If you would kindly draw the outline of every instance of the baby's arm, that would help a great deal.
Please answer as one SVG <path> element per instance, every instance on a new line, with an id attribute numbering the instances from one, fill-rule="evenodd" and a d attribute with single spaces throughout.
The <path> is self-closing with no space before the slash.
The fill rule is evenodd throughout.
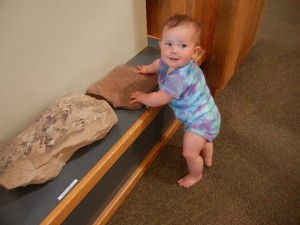
<path id="1" fill-rule="evenodd" d="M 150 107 L 155 107 L 168 104 L 168 103 L 174 99 L 174 97 L 161 90 L 157 92 L 153 92 L 149 94 L 140 92 L 135 92 L 131 95 L 131 99 L 130 103 L 132 104 L 136 102 L 138 102 Z"/>
<path id="2" fill-rule="evenodd" d="M 144 74 L 155 74 L 159 72 L 160 71 L 160 67 L 159 63 L 160 59 L 158 59 L 154 61 L 150 64 L 149 65 L 145 65 L 137 66 L 138 70 L 137 73 Z"/>
<path id="3" fill-rule="evenodd" d="M 130 103 L 132 104 L 138 102 L 150 107 L 155 107 L 168 104 L 169 102 L 173 100 L 173 96 L 172 96 L 161 90 L 157 92 L 153 92 L 149 94 L 141 92 L 138 91 L 133 93 L 130 98 Z M 137 73 L 144 74 L 155 74 L 159 72 L 160 70 L 160 59 L 154 60 L 151 64 L 147 65 L 137 66 L 138 70 Z"/>

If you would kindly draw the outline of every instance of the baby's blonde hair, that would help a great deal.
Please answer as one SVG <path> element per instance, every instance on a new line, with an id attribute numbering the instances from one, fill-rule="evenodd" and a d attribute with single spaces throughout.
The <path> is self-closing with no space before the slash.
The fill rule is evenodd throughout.
<path id="1" fill-rule="evenodd" d="M 165 22 L 162 31 L 167 28 L 167 30 L 172 29 L 181 25 L 191 25 L 194 27 L 196 34 L 196 45 L 200 45 L 200 41 L 201 29 L 199 23 L 190 17 L 186 15 L 182 15 L 176 14 Z"/>

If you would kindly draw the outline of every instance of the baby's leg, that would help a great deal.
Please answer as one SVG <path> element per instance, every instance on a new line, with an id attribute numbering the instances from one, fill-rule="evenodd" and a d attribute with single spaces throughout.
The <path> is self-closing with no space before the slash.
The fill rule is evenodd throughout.
<path id="1" fill-rule="evenodd" d="M 197 134 L 191 132 L 187 132 L 184 134 L 183 143 L 183 155 L 186 159 L 189 170 L 189 174 L 184 177 L 177 182 L 183 187 L 187 188 L 193 185 L 199 181 L 200 181 L 202 177 L 203 165 L 203 160 L 201 156 L 200 155 L 201 150 L 203 149 L 206 143 L 206 139 Z"/>
<path id="2" fill-rule="evenodd" d="M 205 166 L 210 167 L 212 166 L 213 149 L 213 143 L 207 142 L 204 146 L 204 147 L 201 152 L 200 155 L 202 156 L 204 163 Z"/>

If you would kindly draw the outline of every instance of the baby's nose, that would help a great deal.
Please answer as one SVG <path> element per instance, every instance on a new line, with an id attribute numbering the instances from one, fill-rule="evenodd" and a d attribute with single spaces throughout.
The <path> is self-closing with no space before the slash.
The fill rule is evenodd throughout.
<path id="1" fill-rule="evenodd" d="M 178 48 L 178 47 L 174 45 L 172 48 L 172 52 L 175 53 L 177 52 Z"/>

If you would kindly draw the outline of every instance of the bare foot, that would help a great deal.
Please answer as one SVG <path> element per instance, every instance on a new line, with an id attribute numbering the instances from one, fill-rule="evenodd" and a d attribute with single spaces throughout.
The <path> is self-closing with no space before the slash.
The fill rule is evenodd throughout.
<path id="1" fill-rule="evenodd" d="M 189 174 L 187 175 L 179 180 L 178 179 L 178 184 L 179 182 L 180 186 L 187 188 L 191 187 L 193 185 L 198 182 L 202 179 L 202 175 L 198 177 L 193 177 L 193 176 Z"/>

